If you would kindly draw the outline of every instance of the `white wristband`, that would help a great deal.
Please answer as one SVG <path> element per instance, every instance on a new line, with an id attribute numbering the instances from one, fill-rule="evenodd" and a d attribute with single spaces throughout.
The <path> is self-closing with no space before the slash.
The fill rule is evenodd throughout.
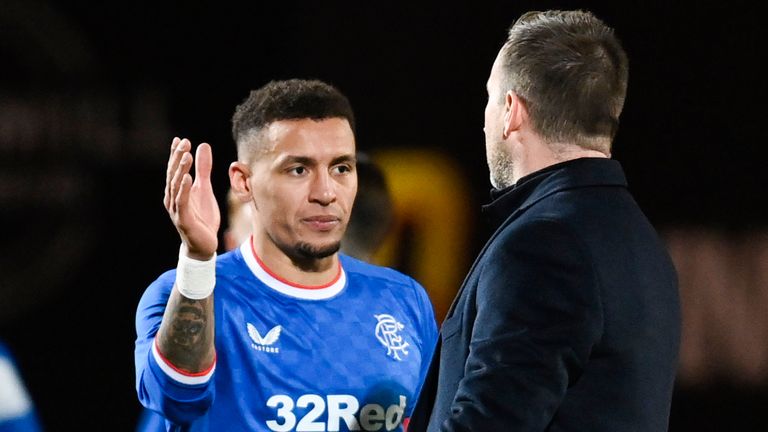
<path id="1" fill-rule="evenodd" d="M 179 254 L 176 277 L 176 286 L 179 292 L 185 297 L 196 300 L 204 299 L 213 293 L 215 284 L 216 253 L 208 260 L 202 261 L 187 257 L 185 245 L 182 243 Z"/>

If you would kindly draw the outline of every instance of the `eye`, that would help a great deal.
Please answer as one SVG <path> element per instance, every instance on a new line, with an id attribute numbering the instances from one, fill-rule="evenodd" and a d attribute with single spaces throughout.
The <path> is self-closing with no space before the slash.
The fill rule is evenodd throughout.
<path id="1" fill-rule="evenodd" d="M 297 176 L 301 176 L 306 175 L 307 171 L 306 167 L 302 166 L 297 166 L 288 169 L 288 173 Z"/>
<path id="2" fill-rule="evenodd" d="M 344 174 L 348 173 L 352 171 L 352 167 L 351 166 L 346 164 L 341 164 L 343 165 L 337 165 L 333 167 L 332 168 L 332 172 L 336 174 Z"/>

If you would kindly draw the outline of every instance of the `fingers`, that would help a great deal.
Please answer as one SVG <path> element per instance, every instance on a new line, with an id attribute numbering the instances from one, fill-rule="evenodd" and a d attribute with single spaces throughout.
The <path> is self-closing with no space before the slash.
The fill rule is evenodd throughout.
<path id="1" fill-rule="evenodd" d="M 191 143 L 186 139 L 180 139 L 177 137 L 172 140 L 171 151 L 169 157 L 166 175 L 166 185 L 164 197 L 164 206 L 170 211 L 173 205 L 173 201 L 176 195 L 174 190 L 172 192 L 173 178 L 177 171 L 181 160 L 184 154 L 188 153 L 191 147 Z"/>
<path id="2" fill-rule="evenodd" d="M 177 226 L 183 230 L 187 223 L 186 219 L 190 213 L 188 210 L 190 199 L 190 192 L 192 184 L 192 176 L 188 173 L 183 173 L 180 179 L 178 191 L 175 197 L 175 208 L 178 215 L 178 219 Z"/>
<path id="3" fill-rule="evenodd" d="M 177 137 L 172 140 L 171 150 L 168 161 L 166 176 L 166 183 L 168 183 L 175 172 L 176 168 L 178 164 L 178 154 L 176 151 L 179 145 L 182 140 Z"/>
<path id="4" fill-rule="evenodd" d="M 173 157 L 176 149 L 180 141 L 179 137 L 174 137 L 172 141 L 171 148 L 171 152 L 169 156 L 167 167 L 166 176 L 166 181 L 164 193 L 164 205 L 168 210 L 170 207 L 170 203 L 172 198 L 169 192 L 169 185 L 171 178 L 173 171 L 174 173 L 173 162 Z"/>
<path id="5" fill-rule="evenodd" d="M 179 211 L 178 206 L 178 201 L 182 187 L 182 183 L 185 177 L 189 177 L 189 182 L 191 186 L 191 176 L 189 173 L 193 160 L 192 155 L 188 152 L 183 152 L 179 159 L 178 165 L 174 174 L 168 186 L 168 193 L 172 200 L 168 209 L 173 215 Z"/>
<path id="6" fill-rule="evenodd" d="M 170 194 L 170 184 L 173 176 L 176 170 L 178 163 L 178 155 L 176 151 L 177 147 L 181 140 L 177 136 L 172 140 L 170 156 L 169 155 L 166 173 L 166 180 L 164 198 L 164 204 L 166 209 L 170 211 L 171 205 L 174 196 Z"/>
<path id="7" fill-rule="evenodd" d="M 187 176 L 190 180 L 190 187 L 194 184 L 196 188 L 202 186 L 210 186 L 210 178 L 212 167 L 212 150 L 210 145 L 202 142 L 196 149 L 195 158 L 192 158 L 191 151 L 192 143 L 187 139 L 173 138 L 166 174 L 166 185 L 164 197 L 164 205 L 172 216 L 176 215 L 180 212 L 179 205 L 181 199 L 182 204 L 189 200 L 188 194 L 183 194 L 183 185 Z M 194 183 L 189 173 L 193 163 L 195 167 Z"/>

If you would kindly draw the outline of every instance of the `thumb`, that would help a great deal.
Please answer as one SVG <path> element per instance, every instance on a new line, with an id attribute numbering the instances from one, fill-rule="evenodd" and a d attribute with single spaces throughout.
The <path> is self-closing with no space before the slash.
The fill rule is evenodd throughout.
<path id="1" fill-rule="evenodd" d="M 195 182 L 202 181 L 210 182 L 210 176 L 212 168 L 212 150 L 210 145 L 206 143 L 202 143 L 196 148 L 195 163 Z"/>

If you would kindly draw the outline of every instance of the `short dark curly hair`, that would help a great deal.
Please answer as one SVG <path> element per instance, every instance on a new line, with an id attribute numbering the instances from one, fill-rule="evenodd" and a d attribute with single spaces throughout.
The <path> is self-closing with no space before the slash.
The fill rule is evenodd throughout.
<path id="1" fill-rule="evenodd" d="M 354 115 L 349 100 L 339 90 L 329 84 L 319 80 L 290 79 L 270 82 L 258 89 L 251 91 L 248 97 L 236 108 L 232 118 L 232 134 L 238 148 L 238 155 L 241 159 L 247 155 L 247 146 L 249 139 L 254 133 L 258 133 L 273 122 L 282 120 L 305 119 L 321 120 L 332 118 L 343 118 L 347 120 L 354 133 L 355 127 Z"/>

